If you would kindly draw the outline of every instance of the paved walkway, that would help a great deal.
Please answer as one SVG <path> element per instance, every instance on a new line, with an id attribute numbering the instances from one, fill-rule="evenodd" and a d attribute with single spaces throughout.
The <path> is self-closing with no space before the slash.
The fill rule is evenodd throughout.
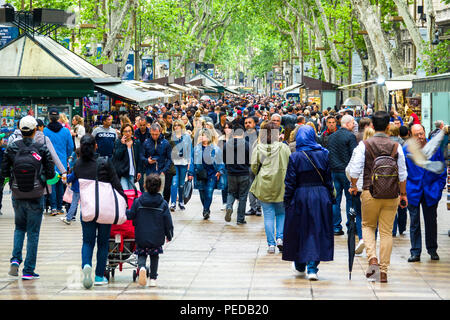
<path id="1" fill-rule="evenodd" d="M 216 191 L 210 220 L 204 221 L 201 214 L 202 210 L 199 195 L 195 193 L 185 212 L 176 211 L 172 214 L 175 228 L 173 241 L 165 245 L 164 254 L 160 256 L 158 288 L 140 288 L 137 283 L 132 281 L 132 269 L 117 270 L 114 278 L 109 285 L 86 290 L 81 286 L 81 226 L 79 221 L 68 226 L 59 221 L 59 217 L 45 216 L 42 224 L 36 272 L 40 274 L 41 279 L 32 281 L 13 280 L 7 275 L 13 240 L 14 224 L 10 195 L 5 193 L 3 214 L 0 218 L 0 300 L 41 299 L 172 299 L 176 300 L 231 299 L 245 300 L 262 299 L 269 300 L 308 299 L 450 299 L 450 237 L 446 234 L 450 227 L 450 215 L 447 211 L 444 199 L 439 206 L 438 219 L 438 237 L 440 261 L 430 261 L 428 254 L 422 254 L 422 262 L 410 264 L 406 261 L 409 256 L 409 233 L 395 237 L 388 284 L 368 283 L 363 275 L 367 264 L 365 256 L 355 258 L 352 280 L 348 281 L 348 273 L 346 236 L 335 237 L 335 261 L 319 264 L 319 281 L 313 282 L 294 275 L 290 262 L 282 261 L 280 253 L 268 254 L 262 217 L 248 216 L 246 225 L 236 225 L 236 213 L 229 224 L 224 221 L 224 213 L 220 211 L 221 195 Z"/>

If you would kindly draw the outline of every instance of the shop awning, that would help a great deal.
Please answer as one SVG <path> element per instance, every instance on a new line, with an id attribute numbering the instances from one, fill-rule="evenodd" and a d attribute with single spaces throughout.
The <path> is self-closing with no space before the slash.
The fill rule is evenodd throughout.
<path id="1" fill-rule="evenodd" d="M 385 84 L 388 91 L 403 90 L 412 88 L 412 80 L 416 79 L 418 77 L 415 75 L 406 75 L 402 76 L 396 77 L 386 80 L 385 79 Z"/>
<path id="2" fill-rule="evenodd" d="M 192 91 L 192 89 L 185 86 L 174 83 L 167 84 L 169 85 L 167 86 L 172 87 L 176 89 L 184 92 L 188 92 Z"/>
<path id="3" fill-rule="evenodd" d="M 96 84 L 95 87 L 96 89 L 103 92 L 108 95 L 112 95 L 124 100 L 132 102 L 137 104 L 140 106 L 144 106 L 153 103 L 157 102 L 163 98 L 169 97 L 171 96 L 157 91 L 152 91 L 143 89 L 137 89 L 132 84 L 122 83 L 119 84 L 102 85 Z"/>
<path id="4" fill-rule="evenodd" d="M 443 74 L 432 76 L 420 78 L 413 80 L 413 91 L 416 93 L 439 92 L 450 92 L 450 73 Z"/>
<path id="5" fill-rule="evenodd" d="M 341 86 L 336 89 L 340 90 L 353 90 L 365 88 L 370 87 L 376 84 L 376 80 L 370 80 L 358 83 L 357 83 Z"/>
<path id="6" fill-rule="evenodd" d="M 241 94 L 240 93 L 228 87 L 225 87 L 224 90 L 233 94 L 237 95 Z"/>
<path id="7" fill-rule="evenodd" d="M 304 84 L 302 83 L 296 83 L 292 85 L 285 88 L 281 90 L 280 89 L 280 93 L 284 94 L 288 92 L 292 91 L 301 87 L 304 87 Z"/>

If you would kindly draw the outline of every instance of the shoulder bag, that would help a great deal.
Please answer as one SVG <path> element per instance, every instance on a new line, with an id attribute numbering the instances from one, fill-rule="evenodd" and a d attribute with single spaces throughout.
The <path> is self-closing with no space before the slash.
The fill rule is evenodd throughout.
<path id="1" fill-rule="evenodd" d="M 305 151 L 302 151 L 307 158 L 313 166 L 320 177 L 325 187 L 326 185 L 324 180 L 323 177 L 318 169 L 314 163 L 309 157 L 306 153 Z M 336 190 L 333 183 L 332 182 L 333 188 L 333 192 L 332 194 L 333 198 L 336 198 Z"/>
<path id="2" fill-rule="evenodd" d="M 95 180 L 87 179 L 79 179 L 80 189 L 80 196 L 82 219 L 85 222 L 96 222 L 100 224 L 123 224 L 127 219 L 126 215 L 127 203 L 125 200 L 114 188 L 110 182 L 104 182 L 98 181 L 98 170 L 101 164 L 105 165 L 106 163 L 105 159 L 101 157 L 97 160 L 96 169 L 96 176 Z M 94 199 L 91 198 L 94 194 Z"/>

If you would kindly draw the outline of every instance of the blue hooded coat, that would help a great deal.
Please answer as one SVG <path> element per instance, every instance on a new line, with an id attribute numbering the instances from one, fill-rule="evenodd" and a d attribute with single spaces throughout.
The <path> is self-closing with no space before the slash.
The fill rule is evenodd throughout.
<path id="1" fill-rule="evenodd" d="M 302 263 L 306 263 L 310 261 L 333 261 L 334 247 L 334 242 L 332 205 L 334 201 L 333 196 L 333 187 L 328 157 L 328 151 L 316 143 L 314 129 L 309 126 L 302 126 L 299 130 L 296 137 L 296 151 L 290 155 L 285 181 L 285 193 L 284 197 L 285 215 L 284 233 L 282 259 Z"/>

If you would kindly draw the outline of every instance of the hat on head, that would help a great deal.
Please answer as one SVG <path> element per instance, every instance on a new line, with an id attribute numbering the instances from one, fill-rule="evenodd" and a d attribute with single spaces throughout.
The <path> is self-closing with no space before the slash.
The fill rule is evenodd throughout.
<path id="1" fill-rule="evenodd" d="M 40 119 L 36 119 L 37 123 L 37 125 L 38 127 L 43 126 L 45 126 L 44 122 Z"/>
<path id="2" fill-rule="evenodd" d="M 49 110 L 49 116 L 59 116 L 59 112 L 58 109 L 54 108 L 53 108 Z"/>
<path id="3" fill-rule="evenodd" d="M 31 131 L 35 129 L 37 125 L 37 122 L 35 118 L 31 116 L 26 116 L 22 118 L 19 123 L 19 129 L 22 131 Z"/>
<path id="4" fill-rule="evenodd" d="M 237 110 L 237 114 L 240 115 L 242 115 L 242 111 L 241 110 Z"/>

